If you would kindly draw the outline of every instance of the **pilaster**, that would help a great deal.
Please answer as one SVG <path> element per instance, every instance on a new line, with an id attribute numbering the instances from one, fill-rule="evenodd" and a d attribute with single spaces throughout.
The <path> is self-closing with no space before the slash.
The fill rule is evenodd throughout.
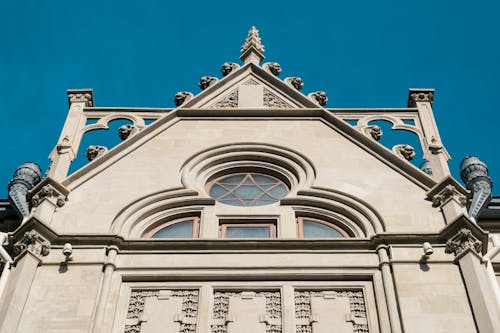
<path id="1" fill-rule="evenodd" d="M 408 107 L 416 107 L 418 110 L 419 117 L 424 135 L 425 146 L 423 147 L 424 153 L 424 158 L 429 161 L 432 169 L 434 179 L 438 181 L 447 176 L 450 176 L 450 172 L 448 164 L 450 157 L 442 143 L 435 120 L 432 107 L 434 99 L 434 89 L 409 89 Z"/>
<path id="2" fill-rule="evenodd" d="M 57 144 L 51 153 L 49 157 L 52 162 L 47 175 L 57 180 L 61 180 L 65 178 L 69 169 L 71 161 L 76 157 L 81 139 L 82 134 L 81 131 L 84 127 L 87 119 L 84 115 L 84 108 L 93 106 L 93 93 L 92 89 L 67 90 L 69 110 L 64 126 Z"/>

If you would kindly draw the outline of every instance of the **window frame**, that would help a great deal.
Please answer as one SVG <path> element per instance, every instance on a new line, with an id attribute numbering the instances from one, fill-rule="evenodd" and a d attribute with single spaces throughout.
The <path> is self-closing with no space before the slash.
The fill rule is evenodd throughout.
<path id="1" fill-rule="evenodd" d="M 176 239 L 172 237 L 156 238 L 151 237 L 161 230 L 175 224 L 188 221 L 193 221 L 192 230 L 192 234 L 191 238 L 199 238 L 200 224 L 200 217 L 196 216 L 184 216 L 184 217 L 173 219 L 160 224 L 150 229 L 144 233 L 143 238 L 152 239 Z M 176 238 L 179 239 L 181 238 Z"/>
<path id="2" fill-rule="evenodd" d="M 219 237 L 225 239 L 273 239 L 277 238 L 277 220 L 269 219 L 244 219 L 240 220 L 219 220 Z M 227 238 L 226 236 L 228 227 L 250 228 L 255 227 L 267 227 L 269 231 L 269 237 L 243 237 Z"/>
<path id="3" fill-rule="evenodd" d="M 297 237 L 302 239 L 323 238 L 347 238 L 351 237 L 351 235 L 334 223 L 320 219 L 306 216 L 298 216 L 297 218 L 296 216 L 297 230 Z M 341 237 L 304 237 L 304 220 L 322 224 L 328 227 L 333 229 L 338 232 L 343 236 Z"/>

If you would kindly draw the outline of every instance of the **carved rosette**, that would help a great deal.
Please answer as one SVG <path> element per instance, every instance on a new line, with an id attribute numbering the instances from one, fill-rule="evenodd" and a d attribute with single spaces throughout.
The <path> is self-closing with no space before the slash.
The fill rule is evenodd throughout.
<path id="1" fill-rule="evenodd" d="M 283 80 L 288 84 L 297 90 L 301 90 L 302 89 L 304 85 L 303 80 L 299 77 L 288 77 Z"/>
<path id="2" fill-rule="evenodd" d="M 76 91 L 69 90 L 68 93 L 68 100 L 69 104 L 74 103 L 85 103 L 85 106 L 90 107 L 94 106 L 93 105 L 93 95 L 92 91 L 80 91 L 74 90 Z"/>
<path id="3" fill-rule="evenodd" d="M 368 133 L 374 140 L 379 141 L 381 138 L 383 134 L 383 133 L 382 129 L 378 126 L 376 125 L 372 125 L 367 128 Z"/>
<path id="4" fill-rule="evenodd" d="M 196 320 L 198 312 L 198 300 L 199 294 L 198 290 L 132 290 L 129 302 L 127 316 L 127 323 L 125 326 L 125 333 L 141 333 L 141 324 L 144 319 L 145 302 L 146 298 L 159 298 L 163 294 L 168 294 L 169 297 L 182 299 L 182 307 L 181 312 L 176 321 L 180 322 L 180 328 L 179 333 L 196 333 Z"/>
<path id="5" fill-rule="evenodd" d="M 236 63 L 232 62 L 226 62 L 222 65 L 221 72 L 222 76 L 224 77 L 228 75 L 232 72 L 240 68 L 240 65 Z"/>
<path id="6" fill-rule="evenodd" d="M 205 76 L 201 77 L 198 86 L 199 84 L 200 89 L 204 90 L 216 83 L 218 80 L 218 78 L 209 76 Z"/>
<path id="7" fill-rule="evenodd" d="M 350 318 L 345 318 L 353 323 L 353 333 L 368 333 L 369 331 L 367 321 L 366 309 L 364 296 L 362 290 L 342 291 L 327 291 L 315 290 L 313 291 L 295 291 L 295 303 L 296 331 L 298 333 L 312 333 L 312 323 L 315 321 L 313 312 L 311 306 L 311 297 L 326 297 L 337 298 L 344 297 L 349 299 Z"/>
<path id="8" fill-rule="evenodd" d="M 410 145 L 406 144 L 401 144 L 393 147 L 392 150 L 396 155 L 408 161 L 411 161 L 415 156 L 415 152 L 414 148 Z"/>
<path id="9" fill-rule="evenodd" d="M 321 106 L 325 106 L 328 102 L 328 98 L 326 92 L 322 91 L 318 91 L 310 93 L 307 96 L 308 98 L 317 104 L 318 104 Z"/>
<path id="10" fill-rule="evenodd" d="M 291 108 L 293 107 L 281 98 L 274 94 L 270 91 L 264 88 L 263 104 L 265 107 L 274 108 Z"/>
<path id="11" fill-rule="evenodd" d="M 278 77 L 282 70 L 280 64 L 276 62 L 269 62 L 264 64 L 263 63 L 262 67 L 264 70 Z"/>
<path id="12" fill-rule="evenodd" d="M 59 207 L 63 207 L 67 200 L 67 196 L 62 193 L 53 186 L 49 184 L 47 184 L 38 191 L 32 195 L 31 202 L 33 208 L 39 206 L 42 201 L 47 199 L 52 201 Z"/>
<path id="13" fill-rule="evenodd" d="M 50 242 L 47 240 L 36 231 L 35 230 L 31 230 L 24 233 L 23 237 L 14 244 L 13 248 L 15 255 L 19 255 L 25 251 L 29 251 L 35 255 L 39 257 L 47 256 L 50 252 Z"/>
<path id="14" fill-rule="evenodd" d="M 108 151 L 108 148 L 104 147 L 105 146 L 92 145 L 87 148 L 86 156 L 89 161 L 92 161 L 97 158 L 102 156 L 103 155 Z"/>
<path id="15" fill-rule="evenodd" d="M 118 131 L 118 135 L 121 139 L 122 140 L 126 140 L 129 136 L 135 134 L 137 131 L 138 133 L 138 128 L 134 125 L 130 124 L 126 124 L 119 127 Z"/>
<path id="16" fill-rule="evenodd" d="M 181 92 L 177 92 L 174 98 L 174 102 L 177 107 L 178 107 L 190 100 L 194 95 L 190 92 L 184 91 L 179 91 Z"/>
<path id="17" fill-rule="evenodd" d="M 434 98 L 434 90 L 432 89 L 425 89 L 421 90 L 410 90 L 410 92 L 408 102 L 408 106 L 411 107 L 415 107 L 418 102 L 427 102 L 431 104 L 432 105 Z"/>
<path id="18" fill-rule="evenodd" d="M 466 228 L 461 228 L 452 238 L 447 241 L 445 251 L 447 253 L 453 253 L 457 257 L 462 256 L 465 252 L 470 250 L 476 252 L 474 253 L 480 254 L 482 249 L 482 242 L 475 237 L 470 230 Z"/>
<path id="19" fill-rule="evenodd" d="M 450 184 L 445 187 L 438 193 L 432 197 L 433 206 L 436 207 L 440 206 L 447 202 L 453 198 L 455 198 L 462 206 L 466 206 L 467 200 L 465 196 L 457 190 L 455 186 Z"/>

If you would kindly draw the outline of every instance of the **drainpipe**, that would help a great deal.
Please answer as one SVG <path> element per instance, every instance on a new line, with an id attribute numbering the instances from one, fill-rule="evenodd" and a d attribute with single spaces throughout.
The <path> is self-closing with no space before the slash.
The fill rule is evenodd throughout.
<path id="1" fill-rule="evenodd" d="M 491 178 L 488 175 L 488 169 L 485 163 L 481 161 L 478 157 L 472 156 L 467 156 L 462 161 L 460 167 L 460 173 L 462 180 L 466 183 L 467 189 L 471 191 L 472 198 L 468 213 L 469 217 L 475 220 L 478 218 L 482 210 L 486 208 L 488 204 L 491 200 L 492 182 Z"/>
<path id="2" fill-rule="evenodd" d="M 488 277 L 496 300 L 496 304 L 500 314 L 500 288 L 497 280 L 495 274 L 491 261 L 494 257 L 500 253 L 500 237 L 497 235 L 493 235 L 491 238 L 493 246 L 482 258 L 486 266 L 487 272 Z"/>
<path id="3" fill-rule="evenodd" d="M 7 284 L 10 273 L 10 268 L 13 261 L 11 257 L 7 252 L 4 247 L 4 242 L 5 242 L 7 238 L 7 234 L 2 232 L 0 232 L 0 259 L 4 262 L 4 266 L 0 277 L 0 299 L 1 301 L 6 286 Z"/>
<path id="4" fill-rule="evenodd" d="M 39 166 L 35 163 L 31 162 L 27 162 L 18 167 L 15 172 L 12 179 L 8 185 L 8 195 L 9 199 L 19 216 L 22 217 L 22 224 L 27 220 L 30 212 L 30 208 L 28 195 L 30 190 L 41 181 L 41 171 Z"/>

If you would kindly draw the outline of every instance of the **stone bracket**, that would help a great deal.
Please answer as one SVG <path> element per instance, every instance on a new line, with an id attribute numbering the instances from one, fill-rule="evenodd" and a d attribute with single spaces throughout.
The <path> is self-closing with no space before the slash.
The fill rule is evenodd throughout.
<path id="1" fill-rule="evenodd" d="M 40 233 L 35 230 L 30 230 L 25 232 L 21 238 L 13 244 L 13 251 L 16 256 L 20 255 L 26 251 L 30 252 L 39 258 L 46 256 L 50 253 L 50 249 L 51 243 L 44 237 Z"/>
<path id="2" fill-rule="evenodd" d="M 31 201 L 32 207 L 36 207 L 40 205 L 44 200 L 49 200 L 53 204 L 58 207 L 63 207 L 66 201 L 67 201 L 67 197 L 70 191 L 64 186 L 55 180 L 49 177 L 47 177 L 38 184 L 30 191 Z"/>
<path id="3" fill-rule="evenodd" d="M 433 207 L 441 207 L 449 201 L 453 199 L 459 203 L 463 207 L 465 207 L 467 203 L 467 199 L 468 191 L 455 180 L 449 176 L 444 178 L 441 182 L 436 185 L 427 192 L 427 199 L 433 202 Z"/>

